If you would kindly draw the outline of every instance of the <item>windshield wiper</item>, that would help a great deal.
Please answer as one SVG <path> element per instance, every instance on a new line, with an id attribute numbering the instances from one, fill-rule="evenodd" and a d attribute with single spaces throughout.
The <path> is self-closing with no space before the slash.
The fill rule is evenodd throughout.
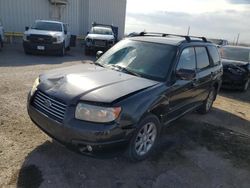
<path id="1" fill-rule="evenodd" d="M 130 70 L 125 67 L 123 67 L 119 65 L 116 64 L 111 66 L 117 68 L 123 72 L 136 76 L 141 77 L 141 75 L 135 72 Z"/>
<path id="2" fill-rule="evenodd" d="M 97 62 L 94 62 L 92 63 L 98 66 L 103 67 L 105 66 L 103 65 L 102 64 Z"/>

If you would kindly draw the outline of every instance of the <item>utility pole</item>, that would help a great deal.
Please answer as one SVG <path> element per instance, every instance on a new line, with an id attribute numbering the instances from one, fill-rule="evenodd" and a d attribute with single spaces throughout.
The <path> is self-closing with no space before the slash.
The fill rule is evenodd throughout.
<path id="1" fill-rule="evenodd" d="M 237 38 L 236 42 L 236 46 L 237 46 L 239 41 L 240 34 L 239 32 Z"/>
<path id="2" fill-rule="evenodd" d="M 189 36 L 190 30 L 190 26 L 188 26 L 187 36 Z"/>

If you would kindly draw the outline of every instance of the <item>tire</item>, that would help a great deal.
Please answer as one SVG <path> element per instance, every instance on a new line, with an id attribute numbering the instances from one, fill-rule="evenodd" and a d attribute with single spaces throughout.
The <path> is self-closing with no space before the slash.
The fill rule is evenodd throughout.
<path id="1" fill-rule="evenodd" d="M 242 88 L 241 87 L 241 91 L 246 92 L 248 90 L 250 82 L 250 77 L 244 84 Z"/>
<path id="2" fill-rule="evenodd" d="M 26 55 L 30 55 L 31 53 L 31 52 L 24 48 L 24 51 Z"/>
<path id="3" fill-rule="evenodd" d="M 85 55 L 90 55 L 90 50 L 85 48 Z"/>
<path id="4" fill-rule="evenodd" d="M 65 54 L 65 49 L 66 51 L 65 46 L 65 44 L 63 42 L 63 45 L 59 52 L 59 56 L 62 56 L 62 58 Z"/>
<path id="5" fill-rule="evenodd" d="M 146 159 L 153 151 L 154 150 L 160 136 L 161 125 L 159 119 L 154 115 L 150 114 L 146 116 L 144 116 L 144 117 L 139 123 L 137 128 L 129 144 L 129 146 L 126 152 L 127 157 L 132 161 L 140 161 Z"/>
<path id="6" fill-rule="evenodd" d="M 0 37 L 0 49 L 1 51 L 3 47 L 3 43 L 1 35 Z"/>
<path id="7" fill-rule="evenodd" d="M 207 98 L 203 103 L 201 107 L 197 110 L 200 114 L 205 114 L 209 112 L 211 110 L 212 106 L 217 94 L 215 87 L 211 87 L 213 88 L 211 89 Z"/>

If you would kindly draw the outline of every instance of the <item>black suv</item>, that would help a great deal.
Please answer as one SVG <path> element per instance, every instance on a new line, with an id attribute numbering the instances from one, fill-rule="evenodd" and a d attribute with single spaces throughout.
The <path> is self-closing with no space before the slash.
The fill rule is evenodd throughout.
<path id="1" fill-rule="evenodd" d="M 53 138 L 67 146 L 72 146 L 82 153 L 94 154 L 98 151 L 108 148 L 127 146 L 127 155 L 133 160 L 143 160 L 152 152 L 160 135 L 161 128 L 187 113 L 194 110 L 204 113 L 208 112 L 211 108 L 221 84 L 221 79 L 223 71 L 219 54 L 216 46 L 209 42 L 204 38 L 197 38 L 186 36 L 152 33 L 141 33 L 140 35 L 122 40 L 103 55 L 99 52 L 97 62 L 90 64 L 84 64 L 53 70 L 45 74 L 40 75 L 36 80 L 28 97 L 28 112 L 30 117 L 36 125 Z"/>

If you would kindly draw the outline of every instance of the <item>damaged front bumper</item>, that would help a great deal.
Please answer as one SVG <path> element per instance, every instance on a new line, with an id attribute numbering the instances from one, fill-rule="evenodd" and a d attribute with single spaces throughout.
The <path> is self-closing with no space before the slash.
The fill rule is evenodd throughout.
<path id="1" fill-rule="evenodd" d="M 222 87 L 225 88 L 241 88 L 250 77 L 250 65 L 248 64 L 244 65 L 226 64 L 227 65 L 223 65 L 223 80 Z"/>

